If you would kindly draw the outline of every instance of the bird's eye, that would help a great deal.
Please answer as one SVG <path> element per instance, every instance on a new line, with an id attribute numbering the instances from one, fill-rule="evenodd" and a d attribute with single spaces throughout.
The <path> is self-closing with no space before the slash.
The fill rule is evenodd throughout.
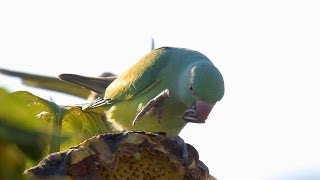
<path id="1" fill-rule="evenodd" d="M 189 88 L 192 92 L 193 89 L 193 86 L 191 85 L 190 84 Z"/>

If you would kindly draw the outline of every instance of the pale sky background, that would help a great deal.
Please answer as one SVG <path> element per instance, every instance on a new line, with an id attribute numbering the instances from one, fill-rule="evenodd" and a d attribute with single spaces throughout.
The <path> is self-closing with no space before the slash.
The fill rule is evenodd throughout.
<path id="1" fill-rule="evenodd" d="M 209 168 L 212 175 L 221 180 L 243 179 L 247 180 L 310 179 L 320 179 L 320 98 L 319 73 L 320 53 L 320 1 L 273 0 L 263 1 L 258 0 L 190 1 L 120 1 L 114 2 L 100 1 L 0 1 L 0 67 L 14 70 L 53 76 L 57 76 L 62 73 L 74 73 L 91 76 L 97 76 L 102 72 L 108 71 L 119 74 L 150 50 L 151 36 L 155 39 L 156 47 L 167 46 L 183 47 L 200 51 L 210 58 L 224 76 L 226 89 L 225 96 L 214 108 L 205 124 L 188 124 L 180 136 L 198 149 L 201 159 Z M 84 101 L 48 91 L 43 91 L 21 85 L 19 80 L 0 75 L 0 85 L 12 91 L 27 90 L 43 98 L 52 98 L 57 104 L 72 104 Z"/>

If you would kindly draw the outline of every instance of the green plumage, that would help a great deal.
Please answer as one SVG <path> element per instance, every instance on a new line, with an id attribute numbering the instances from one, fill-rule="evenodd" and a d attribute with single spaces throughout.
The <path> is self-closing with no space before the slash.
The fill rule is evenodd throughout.
<path id="1" fill-rule="evenodd" d="M 153 50 L 146 55 L 139 61 L 115 79 L 106 89 L 102 100 L 98 100 L 88 106 L 88 109 L 99 106 L 104 106 L 105 112 L 108 120 L 114 127 L 118 131 L 138 130 L 143 131 L 160 132 L 165 132 L 170 136 L 177 136 L 187 122 L 184 118 L 185 111 L 189 109 L 194 109 L 199 115 L 192 115 L 192 119 L 200 118 L 201 122 L 205 120 L 212 107 L 217 101 L 221 100 L 224 94 L 224 83 L 222 75 L 219 71 L 206 56 L 198 52 L 187 49 L 168 47 L 164 47 Z M 159 104 L 158 101 L 133 127 L 132 122 L 140 111 L 144 109 L 147 103 L 166 89 L 169 91 L 170 96 Z M 62 74 L 60 78 L 83 86 L 88 87 L 87 79 L 73 79 L 73 74 Z M 195 104 L 204 104 L 205 112 L 198 111 Z M 213 104 L 210 107 L 206 104 Z M 95 89 L 94 87 L 88 88 Z"/>

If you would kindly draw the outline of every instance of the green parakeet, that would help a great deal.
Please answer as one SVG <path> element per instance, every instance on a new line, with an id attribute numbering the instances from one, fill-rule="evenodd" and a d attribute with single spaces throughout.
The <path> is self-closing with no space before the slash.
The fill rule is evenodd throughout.
<path id="1" fill-rule="evenodd" d="M 189 122 L 200 123 L 204 123 L 216 102 L 221 100 L 224 94 L 224 81 L 220 72 L 206 56 L 199 52 L 183 48 L 163 47 L 151 51 L 147 54 L 139 61 L 114 80 L 107 88 L 103 79 L 95 78 L 90 78 L 72 74 L 61 74 L 59 78 L 85 87 L 101 94 L 102 96 L 83 108 L 86 110 L 99 107 L 103 107 L 108 121 L 116 131 L 139 131 L 164 132 L 169 136 L 177 136 L 184 126 Z"/>

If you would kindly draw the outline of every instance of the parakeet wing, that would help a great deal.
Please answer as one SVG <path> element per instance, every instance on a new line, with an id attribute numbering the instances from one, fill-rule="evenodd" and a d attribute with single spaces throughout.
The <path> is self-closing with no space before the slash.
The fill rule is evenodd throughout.
<path id="1" fill-rule="evenodd" d="M 145 56 L 139 61 L 118 77 L 115 81 L 110 84 L 106 90 L 105 94 L 104 99 L 107 99 L 111 101 L 127 100 L 134 97 L 138 96 L 146 92 L 160 82 L 163 77 L 161 74 L 163 69 L 165 68 L 169 60 L 166 56 L 164 49 L 158 49 L 151 53 L 150 53 Z"/>
<path id="2" fill-rule="evenodd" d="M 22 79 L 23 84 L 30 86 L 44 89 L 51 90 L 68 94 L 83 98 L 87 98 L 90 94 L 90 90 L 84 88 L 78 85 L 69 82 L 63 81 L 57 78 L 48 76 L 39 75 L 14 71 L 3 69 L 0 68 L 0 73 L 7 75 L 17 77 Z"/>
<path id="3" fill-rule="evenodd" d="M 74 74 L 60 74 L 59 77 L 62 80 L 76 84 L 91 90 L 101 95 L 101 96 L 104 94 L 105 90 L 116 78 L 116 76 L 104 77 L 90 77 L 82 76 Z"/>

